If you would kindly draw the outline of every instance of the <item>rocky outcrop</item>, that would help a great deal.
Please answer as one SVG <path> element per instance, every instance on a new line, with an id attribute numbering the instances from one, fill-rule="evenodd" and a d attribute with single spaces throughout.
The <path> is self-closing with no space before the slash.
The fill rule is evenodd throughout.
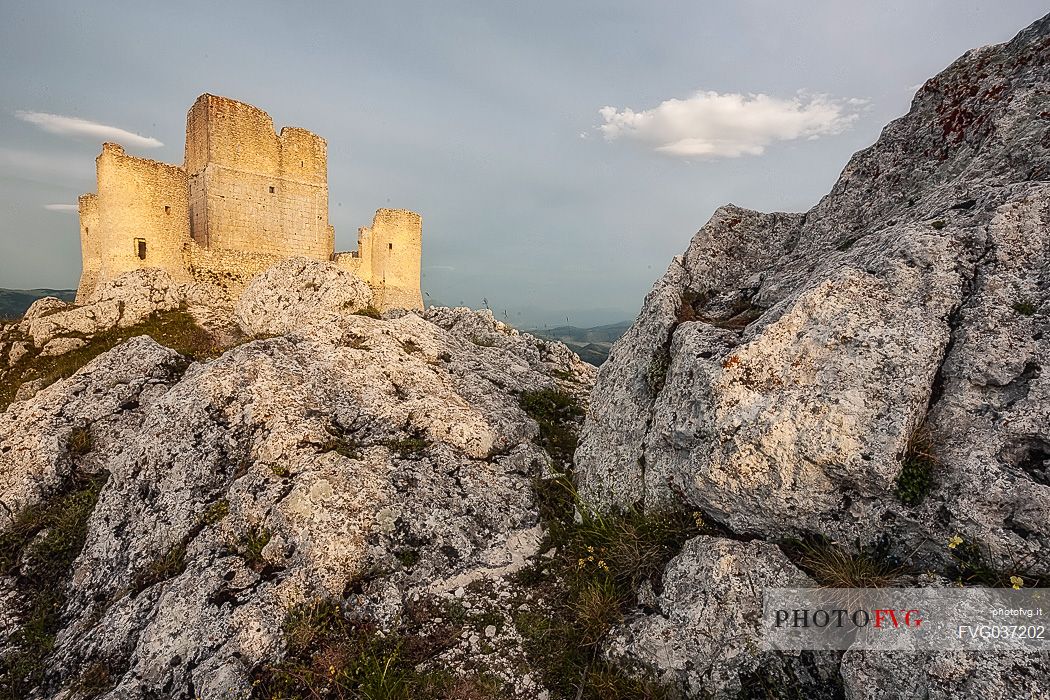
<path id="1" fill-rule="evenodd" d="M 761 214 L 730 206 L 720 209 L 653 288 L 634 327 L 614 347 L 600 374 L 577 458 L 582 492 L 599 509 L 685 500 L 742 533 L 770 536 L 819 532 L 851 542 L 894 532 L 906 548 L 925 538 L 939 545 L 956 531 L 989 547 L 996 558 L 1050 561 L 1046 527 L 1050 498 L 1038 456 L 1046 439 L 1047 386 L 1039 377 L 1045 355 L 1050 196 L 1047 118 L 1047 20 L 1042 20 L 1008 44 L 971 51 L 919 91 L 909 114 L 887 127 L 878 143 L 853 157 L 833 191 L 806 215 Z M 921 506 L 904 506 L 894 495 L 909 443 L 923 425 L 931 431 L 937 452 L 936 486 Z"/>
<path id="2" fill-rule="evenodd" d="M 137 324 L 153 314 L 178 308 L 183 300 L 182 291 L 163 270 L 150 268 L 130 272 L 100 286 L 83 305 L 75 306 L 51 297 L 40 299 L 31 306 L 20 325 L 21 331 L 31 338 L 36 348 L 44 348 L 54 339 L 62 336 L 89 337 L 114 328 L 126 328 Z"/>
<path id="3" fill-rule="evenodd" d="M 146 337 L 135 338 L 98 357 L 82 370 L 0 413 L 0 499 L 6 507 L 0 529 L 53 492 L 72 470 L 109 475 L 88 522 L 82 554 L 76 559 L 59 632 L 37 697 L 66 697 L 87 670 L 104 666 L 109 680 L 100 697 L 248 697 L 256 670 L 286 654 L 285 622 L 295 605 L 315 600 L 346 599 L 358 618 L 389 629 L 425 600 L 467 601 L 464 586 L 512 576 L 538 548 L 540 534 L 532 483 L 549 469 L 550 458 L 536 442 L 537 424 L 520 408 L 520 393 L 558 386 L 584 400 L 594 371 L 562 346 L 514 332 L 485 313 L 446 308 L 384 320 L 349 313 L 303 314 L 287 303 L 287 335 L 241 344 L 211 362 L 192 364 Z M 513 648 L 515 637 L 487 622 L 477 633 L 452 641 L 445 658 L 476 666 L 496 640 Z M 512 673 L 523 697 L 535 697 L 541 689 L 495 659 L 492 673 Z M 0 610 L 16 629 L 27 622 L 17 603 Z M 287 287 L 275 282 L 275 289 L 256 289 L 257 298 L 288 299 Z M 73 431 L 89 434 L 90 449 L 70 450 Z M 254 309 L 245 316 L 272 331 L 275 320 Z"/>
<path id="4" fill-rule="evenodd" d="M 284 334 L 310 320 L 333 314 L 343 314 L 368 308 L 372 302 L 372 292 L 368 285 L 355 275 L 332 264 L 301 258 L 289 258 L 273 266 L 253 280 L 239 299 L 234 309 L 235 320 L 244 332 L 251 336 Z"/>
<path id="5" fill-rule="evenodd" d="M 972 50 L 918 90 L 908 114 L 887 126 L 876 144 L 853 156 L 831 192 L 805 215 L 758 213 L 730 205 L 719 209 L 648 294 L 638 319 L 601 368 L 576 459 L 581 497 L 598 510 L 679 506 L 696 509 L 737 536 L 770 540 L 817 536 L 859 548 L 879 547 L 903 566 L 940 571 L 957 562 L 946 543 L 957 535 L 980 564 L 1005 575 L 1025 573 L 1030 581 L 1050 575 L 1050 388 L 1045 375 L 1050 307 L 1050 22 L 1044 17 L 1007 44 Z M 642 635 L 620 644 L 619 654 L 648 661 L 658 672 L 676 668 L 674 661 L 656 659 L 656 637 Z M 689 634 L 670 622 L 681 601 L 670 599 L 660 617 L 630 624 L 629 631 L 667 625 L 678 638 Z M 733 670 L 713 647 L 699 650 L 695 663 Z M 1013 693 L 1005 670 L 995 698 Z M 700 568 L 693 586 L 702 589 L 713 574 Z M 1050 675 L 1045 658 L 1034 672 L 1045 681 Z M 868 660 L 850 667 L 851 677 L 865 672 Z"/>
<path id="6" fill-rule="evenodd" d="M 654 604 L 662 614 L 639 617 L 616 630 L 607 643 L 607 655 L 626 666 L 658 670 L 660 681 L 688 697 L 699 697 L 715 689 L 714 697 L 733 698 L 752 694 L 750 677 L 760 670 L 783 685 L 804 689 L 806 698 L 836 697 L 834 691 L 839 685 L 831 674 L 817 675 L 796 658 L 759 651 L 761 642 L 762 592 L 765 588 L 810 587 L 815 582 L 795 567 L 775 545 L 758 542 L 747 543 L 702 535 L 688 542 L 681 553 L 668 564 L 662 579 L 663 591 Z"/>

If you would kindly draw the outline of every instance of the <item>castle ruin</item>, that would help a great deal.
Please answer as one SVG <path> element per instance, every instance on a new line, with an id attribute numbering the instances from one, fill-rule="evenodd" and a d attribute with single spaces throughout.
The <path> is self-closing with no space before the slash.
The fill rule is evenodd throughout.
<path id="1" fill-rule="evenodd" d="M 84 303 L 99 285 L 136 268 L 164 268 L 176 281 L 218 283 L 235 299 L 254 277 L 282 259 L 297 256 L 330 262 L 359 276 L 373 288 L 375 308 L 423 309 L 420 287 L 421 217 L 413 211 L 378 209 L 370 227 L 359 229 L 357 252 L 336 253 L 333 228 L 328 221 L 327 153 L 324 139 L 302 128 L 284 127 L 276 134 L 270 115 L 250 104 L 204 93 L 188 111 L 184 163 L 181 167 L 129 155 L 118 145 L 106 142 L 96 160 L 97 192 L 79 197 L 80 228 L 83 268 L 76 303 Z"/>

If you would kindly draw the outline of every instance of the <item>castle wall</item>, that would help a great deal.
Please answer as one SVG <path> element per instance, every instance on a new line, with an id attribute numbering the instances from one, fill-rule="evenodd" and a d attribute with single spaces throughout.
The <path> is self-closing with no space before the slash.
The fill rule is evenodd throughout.
<path id="1" fill-rule="evenodd" d="M 77 292 L 76 303 L 83 303 L 94 291 L 98 284 L 101 271 L 101 264 L 100 237 L 101 233 L 98 210 L 98 200 L 96 194 L 86 194 L 79 197 L 78 204 L 80 223 L 80 236 L 82 256 L 82 272 Z"/>
<path id="2" fill-rule="evenodd" d="M 237 299 L 254 277 L 287 257 L 253 252 L 230 250 L 212 250 L 201 248 L 191 241 L 183 249 L 183 263 L 191 280 L 218 286 L 226 292 L 231 301 Z"/>
<path id="3" fill-rule="evenodd" d="M 334 259 L 337 266 L 355 273 L 370 284 L 375 295 L 374 305 L 381 309 L 390 308 L 423 309 L 423 303 L 420 289 L 421 229 L 421 218 L 419 214 L 405 210 L 381 209 L 376 212 L 371 227 L 359 229 L 358 248 L 357 254 L 337 253 Z"/>
<path id="4" fill-rule="evenodd" d="M 98 192 L 80 197 L 81 239 L 83 271 L 76 301 L 83 304 L 100 284 L 129 271 L 144 268 L 163 268 L 178 282 L 206 282 L 224 288 L 232 302 L 254 277 L 287 257 L 300 256 L 329 262 L 356 274 L 373 288 L 375 307 L 423 309 L 420 287 L 421 221 L 419 215 L 405 210 L 379 209 L 370 228 L 360 228 L 356 253 L 334 253 L 334 230 L 328 222 L 326 141 L 306 130 L 288 126 L 275 134 L 270 116 L 251 105 L 212 95 L 201 95 L 187 115 L 185 168 L 127 155 L 119 145 L 107 143 L 96 160 Z"/>
<path id="5" fill-rule="evenodd" d="M 274 131 L 272 119 L 264 112 L 250 105 L 221 97 L 202 95 L 190 110 L 187 121 L 186 164 L 189 181 L 191 235 L 200 246 L 213 250 L 257 251 L 265 255 L 287 256 L 298 255 L 319 260 L 330 260 L 334 252 L 334 231 L 328 222 L 327 161 L 325 140 L 303 129 L 285 127 L 278 136 Z"/>
<path id="6" fill-rule="evenodd" d="M 156 267 L 168 270 L 176 280 L 182 278 L 182 247 L 189 237 L 187 181 L 184 170 L 180 167 L 127 155 L 119 145 L 107 143 L 96 161 L 98 192 L 96 199 L 98 235 L 92 245 L 92 254 L 97 250 L 99 281 L 111 279 L 125 272 L 141 268 Z M 90 216 L 81 226 L 91 227 Z"/>

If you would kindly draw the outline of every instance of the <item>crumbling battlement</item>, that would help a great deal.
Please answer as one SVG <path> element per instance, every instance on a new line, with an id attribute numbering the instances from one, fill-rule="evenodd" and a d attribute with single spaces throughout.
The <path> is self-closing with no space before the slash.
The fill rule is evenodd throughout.
<path id="1" fill-rule="evenodd" d="M 276 133 L 270 115 L 256 107 L 224 97 L 202 94 L 187 113 L 184 167 L 128 156 L 119 145 L 106 143 L 96 162 L 98 193 L 82 195 L 79 201 L 83 270 L 77 296 L 78 303 L 87 299 L 98 285 L 128 271 L 148 267 L 164 268 L 178 281 L 206 281 L 223 285 L 235 298 L 253 277 L 280 259 L 296 256 L 333 262 L 356 273 L 375 289 L 377 308 L 423 308 L 420 288 L 421 220 L 418 214 L 402 210 L 379 209 L 371 227 L 360 229 L 358 252 L 335 254 L 334 230 L 328 221 L 327 148 L 324 139 L 304 129 L 286 126 Z"/>

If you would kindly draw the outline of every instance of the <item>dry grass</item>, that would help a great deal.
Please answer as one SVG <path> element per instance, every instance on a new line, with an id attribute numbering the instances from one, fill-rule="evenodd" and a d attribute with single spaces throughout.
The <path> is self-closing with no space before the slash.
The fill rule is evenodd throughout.
<path id="1" fill-rule="evenodd" d="M 75 456 L 82 456 L 89 453 L 93 447 L 93 439 L 89 428 L 85 427 L 77 427 L 72 430 L 67 440 L 67 446 L 70 453 Z"/>
<path id="2" fill-rule="evenodd" d="M 837 544 L 825 542 L 812 542 L 798 545 L 796 564 L 809 573 L 823 586 L 831 588 L 884 588 L 896 586 L 904 572 L 901 568 L 881 559 L 861 553 L 854 553 Z"/>

